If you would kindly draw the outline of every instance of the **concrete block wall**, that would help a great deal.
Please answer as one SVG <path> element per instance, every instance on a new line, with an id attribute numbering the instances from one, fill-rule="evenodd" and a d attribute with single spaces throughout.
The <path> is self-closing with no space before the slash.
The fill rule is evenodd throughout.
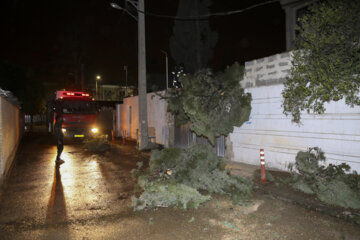
<path id="1" fill-rule="evenodd" d="M 291 65 L 279 64 L 290 60 L 290 53 L 288 54 L 280 54 L 262 59 L 261 61 L 255 60 L 250 64 L 246 64 L 247 75 L 250 71 L 251 75 L 246 76 L 247 83 L 253 83 L 252 87 L 248 87 L 244 90 L 252 94 L 252 109 L 249 121 L 243 124 L 240 128 L 236 127 L 233 132 L 227 139 L 227 157 L 233 161 L 246 163 L 260 166 L 260 148 L 265 149 L 265 156 L 266 166 L 287 171 L 289 163 L 294 163 L 296 155 L 299 151 L 305 151 L 310 147 L 320 147 L 325 153 L 327 160 L 326 164 L 332 163 L 337 164 L 346 163 L 351 166 L 352 170 L 360 171 L 360 106 L 352 108 L 346 105 L 344 101 L 332 102 L 326 105 L 326 112 L 321 115 L 308 114 L 304 111 L 301 116 L 303 122 L 299 125 L 291 122 L 290 117 L 286 117 L 283 113 L 282 103 L 283 99 L 281 93 L 283 89 L 283 84 L 281 83 L 286 77 L 285 71 L 291 67 Z M 270 63 L 276 67 L 272 68 L 278 72 L 273 76 L 265 73 L 271 68 L 266 68 Z M 265 75 L 256 79 L 257 73 L 261 72 Z"/>
<path id="2" fill-rule="evenodd" d="M 11 166 L 14 160 L 15 156 L 20 140 L 20 132 L 21 134 L 20 125 L 20 114 L 18 106 L 17 106 L 10 102 L 4 97 L 0 95 L 0 186 L 2 185 L 4 180 L 9 172 Z"/>
<path id="3" fill-rule="evenodd" d="M 271 56 L 246 62 L 245 65 L 245 74 L 244 79 L 241 83 L 242 87 L 246 88 L 260 86 L 265 86 L 284 83 L 285 79 L 291 68 L 292 54 L 291 52 L 286 52 L 284 53 L 278 54 Z"/>

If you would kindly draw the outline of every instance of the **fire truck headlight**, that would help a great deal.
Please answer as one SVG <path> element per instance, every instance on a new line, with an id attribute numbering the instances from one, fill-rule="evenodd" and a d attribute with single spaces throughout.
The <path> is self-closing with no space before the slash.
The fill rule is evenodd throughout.
<path id="1" fill-rule="evenodd" d="M 91 132 L 94 133 L 98 133 L 98 128 L 95 127 L 91 129 Z"/>
<path id="2" fill-rule="evenodd" d="M 64 128 L 62 128 L 62 132 L 65 133 L 66 131 L 66 129 Z"/>

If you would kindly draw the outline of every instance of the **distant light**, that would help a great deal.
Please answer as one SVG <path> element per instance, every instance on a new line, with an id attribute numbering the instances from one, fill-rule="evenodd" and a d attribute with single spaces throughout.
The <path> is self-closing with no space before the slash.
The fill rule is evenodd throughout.
<path id="1" fill-rule="evenodd" d="M 117 4 L 115 3 L 110 3 L 110 5 L 111 7 L 119 10 L 123 10 L 124 9 Z"/>
<path id="2" fill-rule="evenodd" d="M 101 76 L 99 75 L 97 75 L 96 78 L 97 80 L 101 80 Z"/>
<path id="3" fill-rule="evenodd" d="M 94 127 L 96 128 L 92 128 L 91 130 L 93 133 L 97 133 L 98 132 L 98 128 Z"/>
<path id="4" fill-rule="evenodd" d="M 62 128 L 62 132 L 65 133 L 66 131 L 66 129 L 64 128 Z"/>

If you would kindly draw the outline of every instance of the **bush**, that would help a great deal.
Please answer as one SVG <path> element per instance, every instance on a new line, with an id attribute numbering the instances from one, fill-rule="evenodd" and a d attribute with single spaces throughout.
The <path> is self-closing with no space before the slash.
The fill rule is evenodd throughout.
<path id="1" fill-rule="evenodd" d="M 316 148 L 309 148 L 309 150 L 305 152 L 300 151 L 297 155 L 295 165 L 298 173 L 293 172 L 293 187 L 296 189 L 308 194 L 315 194 L 318 199 L 328 204 L 335 205 L 347 208 L 360 209 L 360 179 L 356 172 L 352 174 L 345 174 L 351 169 L 347 164 L 343 163 L 339 165 L 330 164 L 327 168 L 318 163 L 326 161 L 324 153 L 320 149 L 315 147 Z"/>
<path id="2" fill-rule="evenodd" d="M 155 149 L 151 154 L 149 170 L 142 175 L 137 170 L 133 172 L 135 176 L 138 176 L 138 184 L 144 191 L 138 200 L 133 202 L 136 210 L 143 207 L 148 207 L 179 205 L 186 206 L 189 204 L 197 205 L 209 198 L 206 196 L 200 197 L 198 190 L 204 190 L 211 194 L 212 193 L 224 194 L 229 195 L 235 204 L 248 199 L 251 195 L 252 189 L 252 181 L 246 178 L 230 176 L 224 169 L 224 164 L 209 147 L 202 145 L 193 145 L 186 149 L 171 148 L 160 151 Z M 174 192 L 186 192 L 185 196 L 174 194 Z M 159 195 L 155 197 L 156 191 L 159 191 Z M 178 200 L 173 200 L 175 196 Z"/>
<path id="3" fill-rule="evenodd" d="M 132 198 L 133 205 L 135 210 L 143 210 L 147 208 L 175 206 L 184 209 L 193 208 L 197 209 L 200 204 L 207 201 L 212 198 L 209 196 L 200 194 L 196 189 L 190 187 L 183 184 L 179 184 L 173 181 L 165 180 L 167 181 L 148 181 L 143 179 L 140 185 L 144 190 L 143 194 L 139 198 L 133 197 Z"/>
<path id="4" fill-rule="evenodd" d="M 159 150 L 154 150 L 151 152 L 150 163 L 150 171 L 155 172 L 164 172 L 168 170 L 169 169 L 175 168 L 177 163 L 180 161 L 182 151 L 178 148 L 168 148 L 161 151 Z"/>
<path id="5" fill-rule="evenodd" d="M 84 141 L 85 145 L 84 147 L 88 150 L 92 152 L 104 152 L 109 150 L 110 149 L 110 145 L 107 139 L 107 135 L 101 135 L 88 139 L 87 139 Z"/>
<path id="6" fill-rule="evenodd" d="M 318 185 L 318 191 L 316 194 L 319 199 L 320 200 L 328 204 L 340 206 L 346 208 L 360 209 L 360 197 L 359 193 L 352 190 L 345 182 L 343 178 L 339 177 L 326 183 L 320 182 Z"/>

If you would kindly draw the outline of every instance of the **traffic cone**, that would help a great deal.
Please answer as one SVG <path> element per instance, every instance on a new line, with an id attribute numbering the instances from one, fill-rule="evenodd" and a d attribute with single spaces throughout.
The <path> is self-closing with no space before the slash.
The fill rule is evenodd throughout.
<path id="1" fill-rule="evenodd" d="M 264 183 L 266 182 L 265 164 L 264 149 L 260 149 L 260 156 L 261 172 L 261 182 Z"/>

